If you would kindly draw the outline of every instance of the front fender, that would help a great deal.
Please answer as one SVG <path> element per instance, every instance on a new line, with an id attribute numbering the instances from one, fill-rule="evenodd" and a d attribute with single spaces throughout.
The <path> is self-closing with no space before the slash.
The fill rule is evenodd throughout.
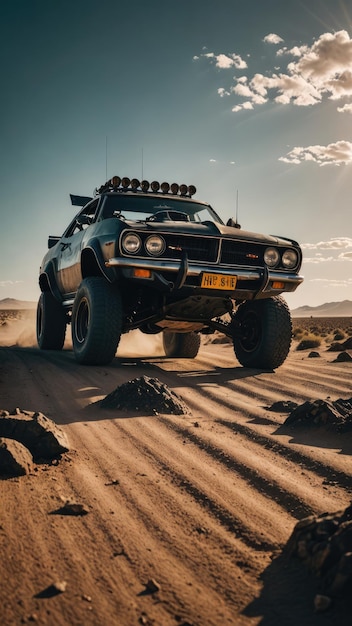
<path id="1" fill-rule="evenodd" d="M 90 240 L 82 251 L 81 256 L 81 268 L 82 278 L 86 278 L 90 276 L 103 276 L 110 282 L 114 282 L 116 279 L 116 269 L 106 267 L 104 257 L 102 251 L 101 243 L 97 237 Z"/>

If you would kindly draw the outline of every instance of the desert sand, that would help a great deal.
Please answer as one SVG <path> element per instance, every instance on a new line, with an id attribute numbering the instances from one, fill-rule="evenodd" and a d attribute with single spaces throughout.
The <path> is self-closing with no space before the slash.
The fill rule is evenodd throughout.
<path id="1" fill-rule="evenodd" d="M 310 350 L 297 350 L 298 333 L 287 361 L 275 373 L 240 368 L 229 343 L 204 342 L 196 360 L 166 359 L 158 338 L 135 333 L 123 338 L 113 364 L 102 367 L 86 367 L 76 364 L 68 340 L 63 352 L 41 351 L 36 348 L 33 312 L 4 315 L 0 329 L 0 409 L 40 411 L 64 430 L 71 449 L 54 463 L 37 463 L 27 475 L 0 480 L 0 622 L 5 626 L 24 624 L 90 626 L 223 626 L 227 625 L 302 626 L 351 625 L 351 599 L 343 595 L 334 599 L 328 609 L 318 613 L 313 607 L 320 580 L 297 559 L 288 557 L 284 550 L 298 519 L 346 508 L 352 500 L 352 431 L 342 434 L 325 427 L 292 429 L 284 425 L 288 412 L 270 410 L 274 403 L 287 400 L 300 404 L 311 399 L 351 399 L 352 362 L 334 362 L 337 354 L 326 350 L 336 329 L 341 329 L 345 337 L 352 333 L 352 319 L 314 321 L 322 338 L 318 358 L 309 358 Z M 143 376 L 155 377 L 179 395 L 191 411 L 183 415 L 102 409 L 98 401 L 127 381 Z M 83 505 L 86 515 L 65 515 L 56 513 L 67 500 Z M 311 330 L 312 320 L 295 320 L 295 328 Z"/>

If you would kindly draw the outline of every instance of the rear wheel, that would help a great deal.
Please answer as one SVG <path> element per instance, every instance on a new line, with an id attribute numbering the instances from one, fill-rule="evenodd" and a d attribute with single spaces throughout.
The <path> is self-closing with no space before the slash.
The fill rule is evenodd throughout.
<path id="1" fill-rule="evenodd" d="M 238 335 L 234 336 L 234 351 L 239 362 L 245 367 L 265 369 L 271 370 L 280 366 L 285 360 L 289 352 L 292 338 L 292 323 L 289 309 L 285 301 L 280 297 L 273 297 L 264 300 L 248 301 L 241 305 L 235 315 L 234 320 L 239 329 Z"/>
<path id="2" fill-rule="evenodd" d="M 76 360 L 80 363 L 90 365 L 101 365 L 109 363 L 114 357 L 120 340 L 122 324 L 122 306 L 119 292 L 101 277 L 90 277 L 83 280 L 77 292 L 73 306 L 71 324 L 73 348 Z"/>
<path id="3" fill-rule="evenodd" d="M 199 334 L 193 332 L 185 333 L 179 333 L 167 331 L 163 331 L 163 345 L 166 356 L 178 358 L 194 358 L 197 356 L 201 342 Z"/>
<path id="4" fill-rule="evenodd" d="M 45 350 L 62 350 L 65 339 L 67 321 L 65 312 L 61 305 L 54 297 L 50 291 L 41 292 L 37 307 L 36 326 L 37 342 L 40 349 Z"/>

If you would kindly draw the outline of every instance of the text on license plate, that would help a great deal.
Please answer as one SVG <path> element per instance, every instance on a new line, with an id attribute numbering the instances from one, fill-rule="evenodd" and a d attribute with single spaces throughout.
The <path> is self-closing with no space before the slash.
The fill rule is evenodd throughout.
<path id="1" fill-rule="evenodd" d="M 203 272 L 201 282 L 201 288 L 224 290 L 234 290 L 236 286 L 237 278 L 236 276 L 232 276 L 220 274 L 204 273 Z"/>

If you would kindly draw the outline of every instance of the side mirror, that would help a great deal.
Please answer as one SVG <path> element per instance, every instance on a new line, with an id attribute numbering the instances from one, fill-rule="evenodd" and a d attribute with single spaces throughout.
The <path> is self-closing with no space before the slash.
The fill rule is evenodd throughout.
<path id="1" fill-rule="evenodd" d="M 48 239 L 48 247 L 49 249 L 53 247 L 59 242 L 60 238 L 59 236 L 49 236 Z"/>
<path id="2" fill-rule="evenodd" d="M 241 225 L 236 221 L 232 218 L 231 218 L 227 221 L 226 225 L 234 228 L 239 229 L 241 228 Z"/>

